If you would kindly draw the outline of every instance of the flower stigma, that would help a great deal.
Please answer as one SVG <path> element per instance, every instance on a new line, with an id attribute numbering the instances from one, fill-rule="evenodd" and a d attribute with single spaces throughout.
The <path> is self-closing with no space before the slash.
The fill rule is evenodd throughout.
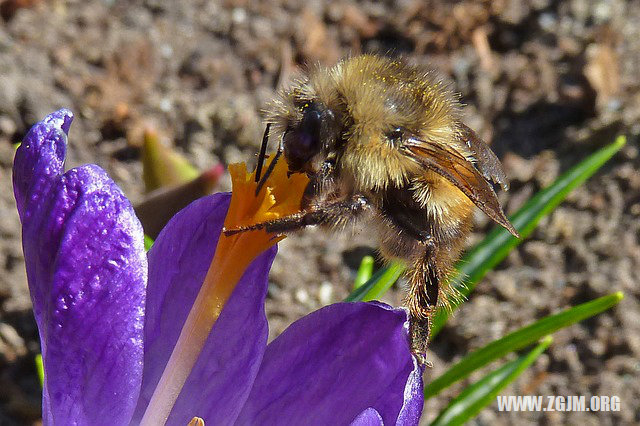
<path id="1" fill-rule="evenodd" d="M 208 335 L 237 284 L 252 260 L 265 250 L 282 240 L 286 236 L 273 234 L 262 229 L 237 233 L 230 236 L 220 235 L 213 258 L 203 283 L 185 322 L 173 351 L 141 421 L 141 425 L 157 425 L 165 423 L 181 390 L 202 350 Z M 304 190 L 308 182 L 307 176 L 303 174 L 287 175 L 288 169 L 286 161 L 280 159 L 262 189 L 256 194 L 255 172 L 248 174 L 245 163 L 233 164 L 228 167 L 232 182 L 232 196 L 224 224 L 226 230 L 269 221 L 298 212 Z"/>
<path id="2" fill-rule="evenodd" d="M 193 417 L 189 422 L 187 425 L 188 426 L 205 426 L 205 423 L 203 419 L 199 417 Z"/>

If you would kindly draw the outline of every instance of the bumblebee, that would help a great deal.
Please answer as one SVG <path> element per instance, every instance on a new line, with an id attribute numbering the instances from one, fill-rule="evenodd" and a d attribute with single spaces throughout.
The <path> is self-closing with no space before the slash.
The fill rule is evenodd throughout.
<path id="1" fill-rule="evenodd" d="M 282 91 L 267 109 L 267 124 L 256 175 L 260 188 L 281 154 L 285 156 L 290 173 L 306 173 L 310 180 L 303 197 L 299 213 L 272 221 L 225 231 L 229 234 L 261 228 L 274 233 L 286 233 L 311 225 L 320 225 L 341 229 L 356 220 L 361 220 L 379 237 L 381 257 L 386 260 L 400 260 L 406 263 L 408 287 L 406 303 L 409 312 L 412 352 L 424 363 L 433 313 L 457 295 L 446 281 L 472 227 L 474 205 L 517 237 L 517 232 L 505 216 L 490 181 L 508 189 L 507 179 L 496 156 L 474 131 L 461 122 L 459 100 L 432 71 L 397 60 L 371 55 L 363 55 L 343 60 L 332 68 L 317 67 Z M 260 179 L 268 136 L 280 140 L 276 156 Z"/>

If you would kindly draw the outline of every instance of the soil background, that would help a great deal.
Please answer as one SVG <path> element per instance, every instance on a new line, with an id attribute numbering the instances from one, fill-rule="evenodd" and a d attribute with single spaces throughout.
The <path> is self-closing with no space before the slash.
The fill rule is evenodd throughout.
<path id="1" fill-rule="evenodd" d="M 476 424 L 604 424 L 640 424 L 640 161 L 638 139 L 640 127 L 640 1 L 537 0 L 336 2 L 279 0 L 139 1 L 88 0 L 80 1 L 0 0 L 0 365 L 0 425 L 36 424 L 40 416 L 40 390 L 33 362 L 40 347 L 30 305 L 20 238 L 20 227 L 11 188 L 12 143 L 18 142 L 33 123 L 62 106 L 77 114 L 71 129 L 67 167 L 94 162 L 105 168 L 134 202 L 143 199 L 142 170 L 136 140 L 142 127 L 153 125 L 173 147 L 201 168 L 241 161 L 254 162 L 263 129 L 260 110 L 278 87 L 308 63 L 334 64 L 341 57 L 367 52 L 406 56 L 412 62 L 430 64 L 451 81 L 452 87 L 463 96 L 465 122 L 487 140 L 502 159 L 511 182 L 511 191 L 499 194 L 509 214 L 565 170 L 621 133 L 628 136 L 627 146 L 544 221 L 495 271 L 491 272 L 432 344 L 432 367 L 425 375 L 426 383 L 471 350 L 552 312 L 616 291 L 624 291 L 625 299 L 614 309 L 556 334 L 554 344 L 502 395 L 617 395 L 622 399 L 620 412 L 550 412 L 500 413 L 494 403 L 477 417 Z M 375 251 L 375 243 L 363 231 L 352 236 L 310 229 L 285 239 L 272 269 L 267 305 L 272 338 L 296 319 L 325 304 L 338 301 L 348 294 L 361 256 Z M 425 403 L 423 424 L 432 419 L 468 381 Z M 469 245 L 480 240 L 493 225 L 479 213 Z M 398 287 L 384 298 L 399 306 L 403 292 Z M 228 176 L 221 179 L 220 190 L 228 190 Z"/>

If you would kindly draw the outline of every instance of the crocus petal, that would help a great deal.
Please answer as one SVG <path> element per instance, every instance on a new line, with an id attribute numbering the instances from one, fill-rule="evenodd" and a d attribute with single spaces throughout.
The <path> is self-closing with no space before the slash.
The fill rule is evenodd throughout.
<path id="1" fill-rule="evenodd" d="M 424 368 L 418 365 L 417 360 L 413 358 L 414 367 L 406 381 L 404 392 L 404 399 L 396 424 L 401 425 L 416 425 L 419 423 L 424 404 L 423 381 L 423 376 Z"/>
<path id="2" fill-rule="evenodd" d="M 375 409 L 371 408 L 367 408 L 359 415 L 356 418 L 351 424 L 351 426 L 384 426 L 383 420 L 379 413 Z"/>
<path id="3" fill-rule="evenodd" d="M 63 173 L 65 146 L 72 115 L 68 110 L 61 110 L 50 115 L 32 128 L 17 151 L 14 163 L 14 190 L 23 227 L 23 246 L 29 286 L 42 346 L 45 381 L 43 393 L 43 418 L 45 424 L 124 424 L 130 419 L 141 384 L 143 351 L 142 340 L 147 263 L 144 249 L 142 228 L 128 200 L 102 169 L 94 165 L 88 165 Z"/>
<path id="4" fill-rule="evenodd" d="M 168 424 L 186 425 L 194 415 L 203 418 L 206 424 L 224 425 L 233 423 L 246 399 L 260 364 L 266 345 L 268 329 L 264 308 L 267 286 L 267 276 L 276 251 L 273 247 L 252 262 L 235 289 L 214 326 L 168 420 Z M 175 216 L 160 234 L 149 253 L 150 272 L 147 299 L 147 312 L 145 328 L 145 362 L 142 392 L 133 423 L 141 418 L 179 336 L 182 327 L 209 267 L 230 201 L 230 194 L 217 194 L 195 201 Z"/>
<path id="5" fill-rule="evenodd" d="M 411 412 L 422 395 L 422 381 L 414 381 L 422 373 L 409 351 L 406 312 L 375 303 L 338 303 L 317 311 L 291 325 L 286 331 L 269 345 L 252 391 L 238 420 L 238 424 L 246 425 L 255 424 L 267 425 L 276 424 L 348 424 L 362 416 L 361 420 L 374 419 L 373 411 L 364 411 L 370 408 L 375 410 L 387 425 L 395 424 L 407 403 Z M 411 382 L 409 395 L 405 395 L 408 382 Z"/>

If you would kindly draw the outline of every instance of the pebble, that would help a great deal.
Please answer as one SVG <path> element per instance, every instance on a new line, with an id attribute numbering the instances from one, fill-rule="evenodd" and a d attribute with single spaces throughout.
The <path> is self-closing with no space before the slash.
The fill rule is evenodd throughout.
<path id="1" fill-rule="evenodd" d="M 333 286 L 329 281 L 324 281 L 320 286 L 318 292 L 318 298 L 321 305 L 327 305 L 332 302 L 333 290 Z"/>
<path id="2" fill-rule="evenodd" d="M 302 304 L 308 304 L 310 299 L 309 294 L 307 290 L 303 288 L 298 288 L 295 292 L 294 296 L 296 301 Z"/>

